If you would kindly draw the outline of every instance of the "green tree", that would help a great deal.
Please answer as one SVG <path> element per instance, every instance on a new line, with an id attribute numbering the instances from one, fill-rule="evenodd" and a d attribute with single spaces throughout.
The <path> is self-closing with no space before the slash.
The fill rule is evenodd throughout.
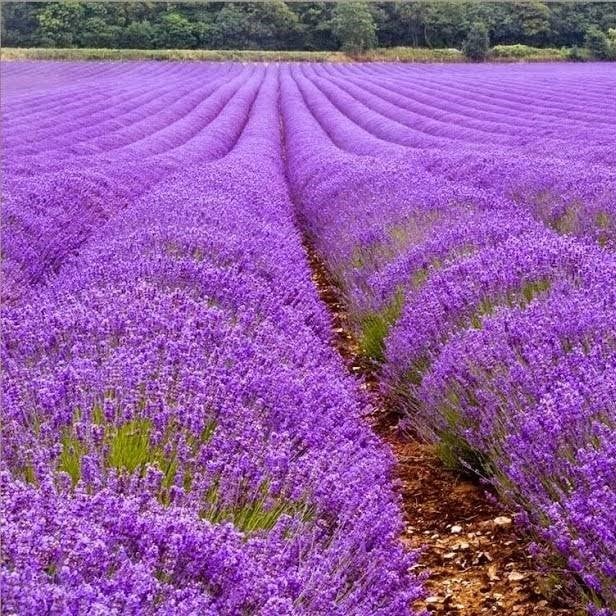
<path id="1" fill-rule="evenodd" d="M 550 27 L 549 17 L 550 12 L 546 4 L 535 0 L 528 2 L 518 3 L 514 4 L 516 21 L 519 25 L 519 31 L 515 41 L 532 45 L 538 45 L 544 40 L 549 31 Z"/>
<path id="2" fill-rule="evenodd" d="M 335 6 L 332 21 L 332 31 L 339 41 L 342 50 L 351 53 L 360 53 L 376 46 L 376 26 L 372 14 L 366 2 L 340 2 Z"/>
<path id="3" fill-rule="evenodd" d="M 560 2 L 549 5 L 550 13 L 550 32 L 542 43 L 559 46 L 582 45 L 588 28 L 594 26 L 603 31 L 616 26 L 616 3 L 576 3 Z"/>
<path id="4" fill-rule="evenodd" d="M 212 34 L 213 40 L 213 46 L 220 49 L 243 49 L 248 41 L 250 26 L 250 17 L 248 13 L 242 5 L 234 3 L 228 3 L 223 6 L 217 14 L 214 24 L 214 29 Z"/>
<path id="5" fill-rule="evenodd" d="M 611 58 L 611 51 L 608 39 L 605 33 L 594 26 L 592 26 L 587 29 L 584 41 L 584 45 L 588 50 L 591 56 L 596 59 L 605 60 Z"/>
<path id="6" fill-rule="evenodd" d="M 294 47 L 294 42 L 299 36 L 301 31 L 297 14 L 293 12 L 283 0 L 271 0 L 267 2 L 255 3 L 250 9 L 251 41 L 255 42 L 255 48 L 268 49 L 286 49 Z"/>
<path id="7" fill-rule="evenodd" d="M 399 43 L 415 47 L 419 47 L 423 42 L 424 38 L 423 34 L 425 25 L 425 16 L 426 8 L 424 4 L 419 2 L 405 3 L 401 4 L 398 10 L 398 21 L 402 29 L 401 38 Z"/>
<path id="8" fill-rule="evenodd" d="M 610 28 L 607 35 L 609 47 L 610 49 L 610 53 L 613 58 L 616 58 L 616 28 Z"/>
<path id="9" fill-rule="evenodd" d="M 275 0 L 270 2 L 254 3 L 230 3 L 226 5 L 218 12 L 212 33 L 213 41 L 219 48 L 236 49 L 287 49 L 296 47 L 301 44 L 301 38 L 302 30 L 299 23 L 298 15 L 290 9 L 288 5 L 281 0 Z"/>
<path id="10" fill-rule="evenodd" d="M 469 5 L 457 2 L 438 2 L 430 5 L 426 15 L 425 29 L 426 43 L 427 47 L 458 47 L 464 38 L 469 26 L 469 18 L 473 21 L 485 21 L 484 15 L 469 16 Z M 470 5 L 470 9 L 475 8 Z M 484 10 L 480 6 L 480 11 Z"/>
<path id="11" fill-rule="evenodd" d="M 332 12 L 332 7 L 331 3 L 322 2 L 306 3 L 303 2 L 295 4 L 289 6 L 296 13 L 298 17 L 301 42 L 298 48 L 310 50 L 334 50 L 337 46 L 337 41 L 332 32 L 332 26 L 331 22 Z"/>
<path id="12" fill-rule="evenodd" d="M 0 39 L 5 46 L 26 47 L 33 46 L 31 47 L 41 46 L 39 24 L 36 11 L 33 5 L 25 3 L 2 3 L 0 10 L 0 16 L 1 28 Z"/>
<path id="13" fill-rule="evenodd" d="M 2 41 L 6 46 L 124 46 L 146 48 L 181 47 L 332 50 L 344 46 L 351 50 L 359 51 L 375 44 L 387 47 L 401 45 L 460 48 L 474 23 L 481 22 L 486 25 L 491 44 L 522 43 L 539 46 L 563 47 L 582 46 L 589 28 L 596 28 L 602 32 L 616 28 L 616 2 L 547 2 L 543 0 L 516 0 L 512 2 L 480 2 L 476 0 L 421 0 L 410 2 L 367 3 L 289 2 L 284 1 L 228 3 L 216 2 L 80 1 L 70 0 L 58 2 L 14 2 L 2 1 L 1 11 Z"/>
<path id="14" fill-rule="evenodd" d="M 168 48 L 185 49 L 189 49 L 196 46 L 197 40 L 193 31 L 193 26 L 188 19 L 178 12 L 171 11 L 164 14 L 161 20 L 161 32 L 164 45 Z"/>
<path id="15" fill-rule="evenodd" d="M 109 24 L 101 17 L 89 17 L 83 21 L 83 24 L 80 32 L 78 41 L 80 46 L 96 48 L 110 48 L 119 46 L 122 32 L 122 28 L 116 25 Z"/>
<path id="16" fill-rule="evenodd" d="M 490 44 L 488 30 L 485 24 L 481 22 L 476 22 L 471 27 L 463 44 L 463 52 L 467 58 L 476 61 L 480 61 L 485 60 L 488 54 Z"/>
<path id="17" fill-rule="evenodd" d="M 153 48 L 159 35 L 155 27 L 147 20 L 141 21 L 133 21 L 122 31 L 121 42 L 122 47 L 133 49 L 148 49 Z"/>
<path id="18" fill-rule="evenodd" d="M 72 47 L 77 40 L 82 22 L 84 12 L 83 7 L 79 2 L 69 0 L 61 3 L 49 3 L 38 15 L 39 28 L 41 40 L 44 46 L 67 47 Z"/>

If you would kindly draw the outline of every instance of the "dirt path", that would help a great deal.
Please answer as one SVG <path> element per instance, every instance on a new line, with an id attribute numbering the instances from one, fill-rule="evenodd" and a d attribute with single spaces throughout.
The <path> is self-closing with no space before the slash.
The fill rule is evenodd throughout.
<path id="1" fill-rule="evenodd" d="M 374 430 L 391 446 L 397 460 L 396 474 L 403 503 L 406 531 L 402 541 L 411 549 L 422 548 L 424 552 L 418 567 L 431 573 L 427 583 L 428 597 L 415 607 L 428 609 L 432 614 L 464 616 L 489 614 L 525 616 L 530 615 L 553 615 L 572 616 L 575 612 L 560 605 L 557 600 L 558 588 L 550 588 L 543 576 L 533 569 L 533 563 L 527 555 L 527 539 L 516 533 L 510 513 L 504 510 L 476 483 L 444 468 L 432 446 L 400 433 L 395 424 L 395 418 L 378 392 L 376 372 L 373 366 L 359 355 L 344 305 L 324 265 L 310 246 L 306 246 L 313 273 L 313 279 L 321 298 L 330 309 L 333 316 L 335 344 L 350 372 L 362 378 L 362 386 L 371 398 L 374 412 L 370 419 Z"/>

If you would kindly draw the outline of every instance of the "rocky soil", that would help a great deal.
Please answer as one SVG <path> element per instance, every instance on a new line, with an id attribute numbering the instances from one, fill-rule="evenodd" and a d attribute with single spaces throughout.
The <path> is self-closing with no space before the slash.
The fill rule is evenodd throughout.
<path id="1" fill-rule="evenodd" d="M 396 413 L 379 394 L 377 369 L 360 355 L 343 301 L 325 266 L 311 247 L 307 246 L 314 281 L 321 297 L 332 312 L 334 343 L 351 373 L 357 377 L 370 400 L 372 412 L 369 418 L 375 430 L 391 448 L 396 458 L 395 473 L 404 511 L 406 529 L 402 541 L 411 549 L 421 549 L 422 556 L 417 566 L 429 573 L 426 598 L 413 607 L 418 610 L 424 609 L 435 615 L 471 616 L 488 614 L 526 616 L 573 616 L 576 612 L 559 602 L 559 588 L 536 569 L 528 553 L 529 539 L 515 526 L 512 514 L 501 507 L 479 482 L 444 467 L 432 446 L 411 434 L 404 434 L 398 429 Z"/>

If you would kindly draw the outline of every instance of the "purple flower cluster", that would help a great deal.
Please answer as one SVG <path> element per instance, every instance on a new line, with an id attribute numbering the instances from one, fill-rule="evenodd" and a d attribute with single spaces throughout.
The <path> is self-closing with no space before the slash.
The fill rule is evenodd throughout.
<path id="1" fill-rule="evenodd" d="M 364 353 L 381 361 L 384 389 L 422 432 L 439 444 L 444 459 L 488 476 L 503 498 L 516 507 L 538 540 L 538 550 L 565 581 L 583 592 L 592 610 L 616 614 L 616 278 L 616 203 L 615 194 L 616 162 L 616 73 L 612 64 L 510 66 L 294 66 L 281 69 L 281 104 L 287 150 L 288 176 L 301 223 L 342 287 Z"/>
<path id="2" fill-rule="evenodd" d="M 4 611 L 23 614 L 263 614 L 402 615 L 422 592 L 420 582 L 409 570 L 415 559 L 400 544 L 401 514 L 391 483 L 392 456 L 363 421 L 366 402 L 331 345 L 329 317 L 314 288 L 289 194 L 280 129 L 283 71 L 277 67 L 159 63 L 99 64 L 3 64 L 6 139 L 3 272 L 7 300 L 3 306 L 2 537 L 1 579 Z"/>
<path id="3" fill-rule="evenodd" d="M 30 284 L 44 281 L 59 268 L 64 258 L 83 243 L 97 227 L 166 177 L 194 163 L 217 159 L 229 152 L 239 135 L 263 77 L 262 70 L 254 69 L 244 72 L 236 68 L 206 68 L 202 73 L 191 71 L 166 80 L 154 74 L 151 79 L 135 79 L 133 73 L 118 71 L 108 77 L 84 79 L 81 88 L 70 80 L 69 85 L 55 88 L 44 99 L 18 94 L 21 81 L 32 76 L 20 70 L 12 80 L 10 66 L 6 70 L 16 92 L 9 91 L 4 108 L 5 170 L 3 183 L 4 211 L 3 296 L 10 300 L 23 294 Z M 74 74 L 75 83 L 82 81 Z"/>

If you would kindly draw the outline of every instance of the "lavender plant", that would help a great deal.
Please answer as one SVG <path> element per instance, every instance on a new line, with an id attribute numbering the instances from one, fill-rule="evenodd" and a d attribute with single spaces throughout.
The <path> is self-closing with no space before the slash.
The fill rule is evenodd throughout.
<path id="1" fill-rule="evenodd" d="M 437 443 L 447 462 L 465 465 L 489 480 L 535 536 L 537 552 L 596 614 L 616 614 L 615 387 L 616 247 L 614 70 L 609 64 L 507 66 L 297 65 L 53 63 L 2 63 L 4 144 L 2 259 L 3 290 L 2 559 L 0 571 L 5 609 L 13 613 L 405 614 L 421 592 L 421 581 L 409 571 L 417 557 L 401 549 L 401 512 L 391 482 L 392 457 L 361 419 L 367 402 L 331 347 L 329 318 L 314 289 L 302 244 L 302 233 L 312 242 L 342 290 L 362 351 L 380 363 L 383 387 L 418 430 Z"/>
<path id="2" fill-rule="evenodd" d="M 277 68 L 247 67 L 239 72 L 239 83 L 215 126 L 194 127 L 197 140 L 179 152 L 175 136 L 168 150 L 155 152 L 157 176 L 138 186 L 136 169 L 149 170 L 148 149 L 130 165 L 108 153 L 105 161 L 86 156 L 106 183 L 100 194 L 113 200 L 106 212 L 85 220 L 78 217 L 94 200 L 72 201 L 69 193 L 55 192 L 52 201 L 66 218 L 60 220 L 49 202 L 10 200 L 9 212 L 26 202 L 37 214 L 29 235 L 8 224 L 4 233 L 15 237 L 9 258 L 29 265 L 42 275 L 10 279 L 18 290 L 3 307 L 2 544 L 1 578 L 4 608 L 8 613 L 305 614 L 406 614 L 422 592 L 420 581 L 410 570 L 417 557 L 402 548 L 400 507 L 391 485 L 392 456 L 363 421 L 366 401 L 330 344 L 330 321 L 313 285 L 287 189 L 279 129 Z M 147 64 L 129 71 L 155 89 L 199 67 L 169 65 L 154 79 Z M 8 179 L 20 187 L 21 158 L 16 154 Z M 67 155 L 66 187 L 74 191 L 79 175 L 67 180 L 76 163 Z M 29 187 L 58 172 L 33 170 Z M 61 227 L 67 241 L 57 243 L 54 233 Z M 99 138 L 76 130 L 88 144 Z M 114 198 L 115 189 L 128 195 L 121 203 Z M 82 67 L 68 64 L 67 74 Z M 129 147 L 139 153 L 139 140 Z"/>
<path id="3" fill-rule="evenodd" d="M 575 590 L 593 613 L 616 614 L 615 521 L 611 514 L 616 493 L 615 457 L 612 443 L 616 419 L 614 382 L 616 283 L 614 264 L 614 99 L 606 93 L 615 86 L 613 66 L 525 66 L 324 66 L 283 68 L 281 75 L 289 179 L 303 226 L 341 286 L 362 351 L 379 362 L 384 391 L 416 431 L 437 443 L 445 462 L 470 469 L 491 482 L 537 539 L 537 552 L 570 590 Z"/>

